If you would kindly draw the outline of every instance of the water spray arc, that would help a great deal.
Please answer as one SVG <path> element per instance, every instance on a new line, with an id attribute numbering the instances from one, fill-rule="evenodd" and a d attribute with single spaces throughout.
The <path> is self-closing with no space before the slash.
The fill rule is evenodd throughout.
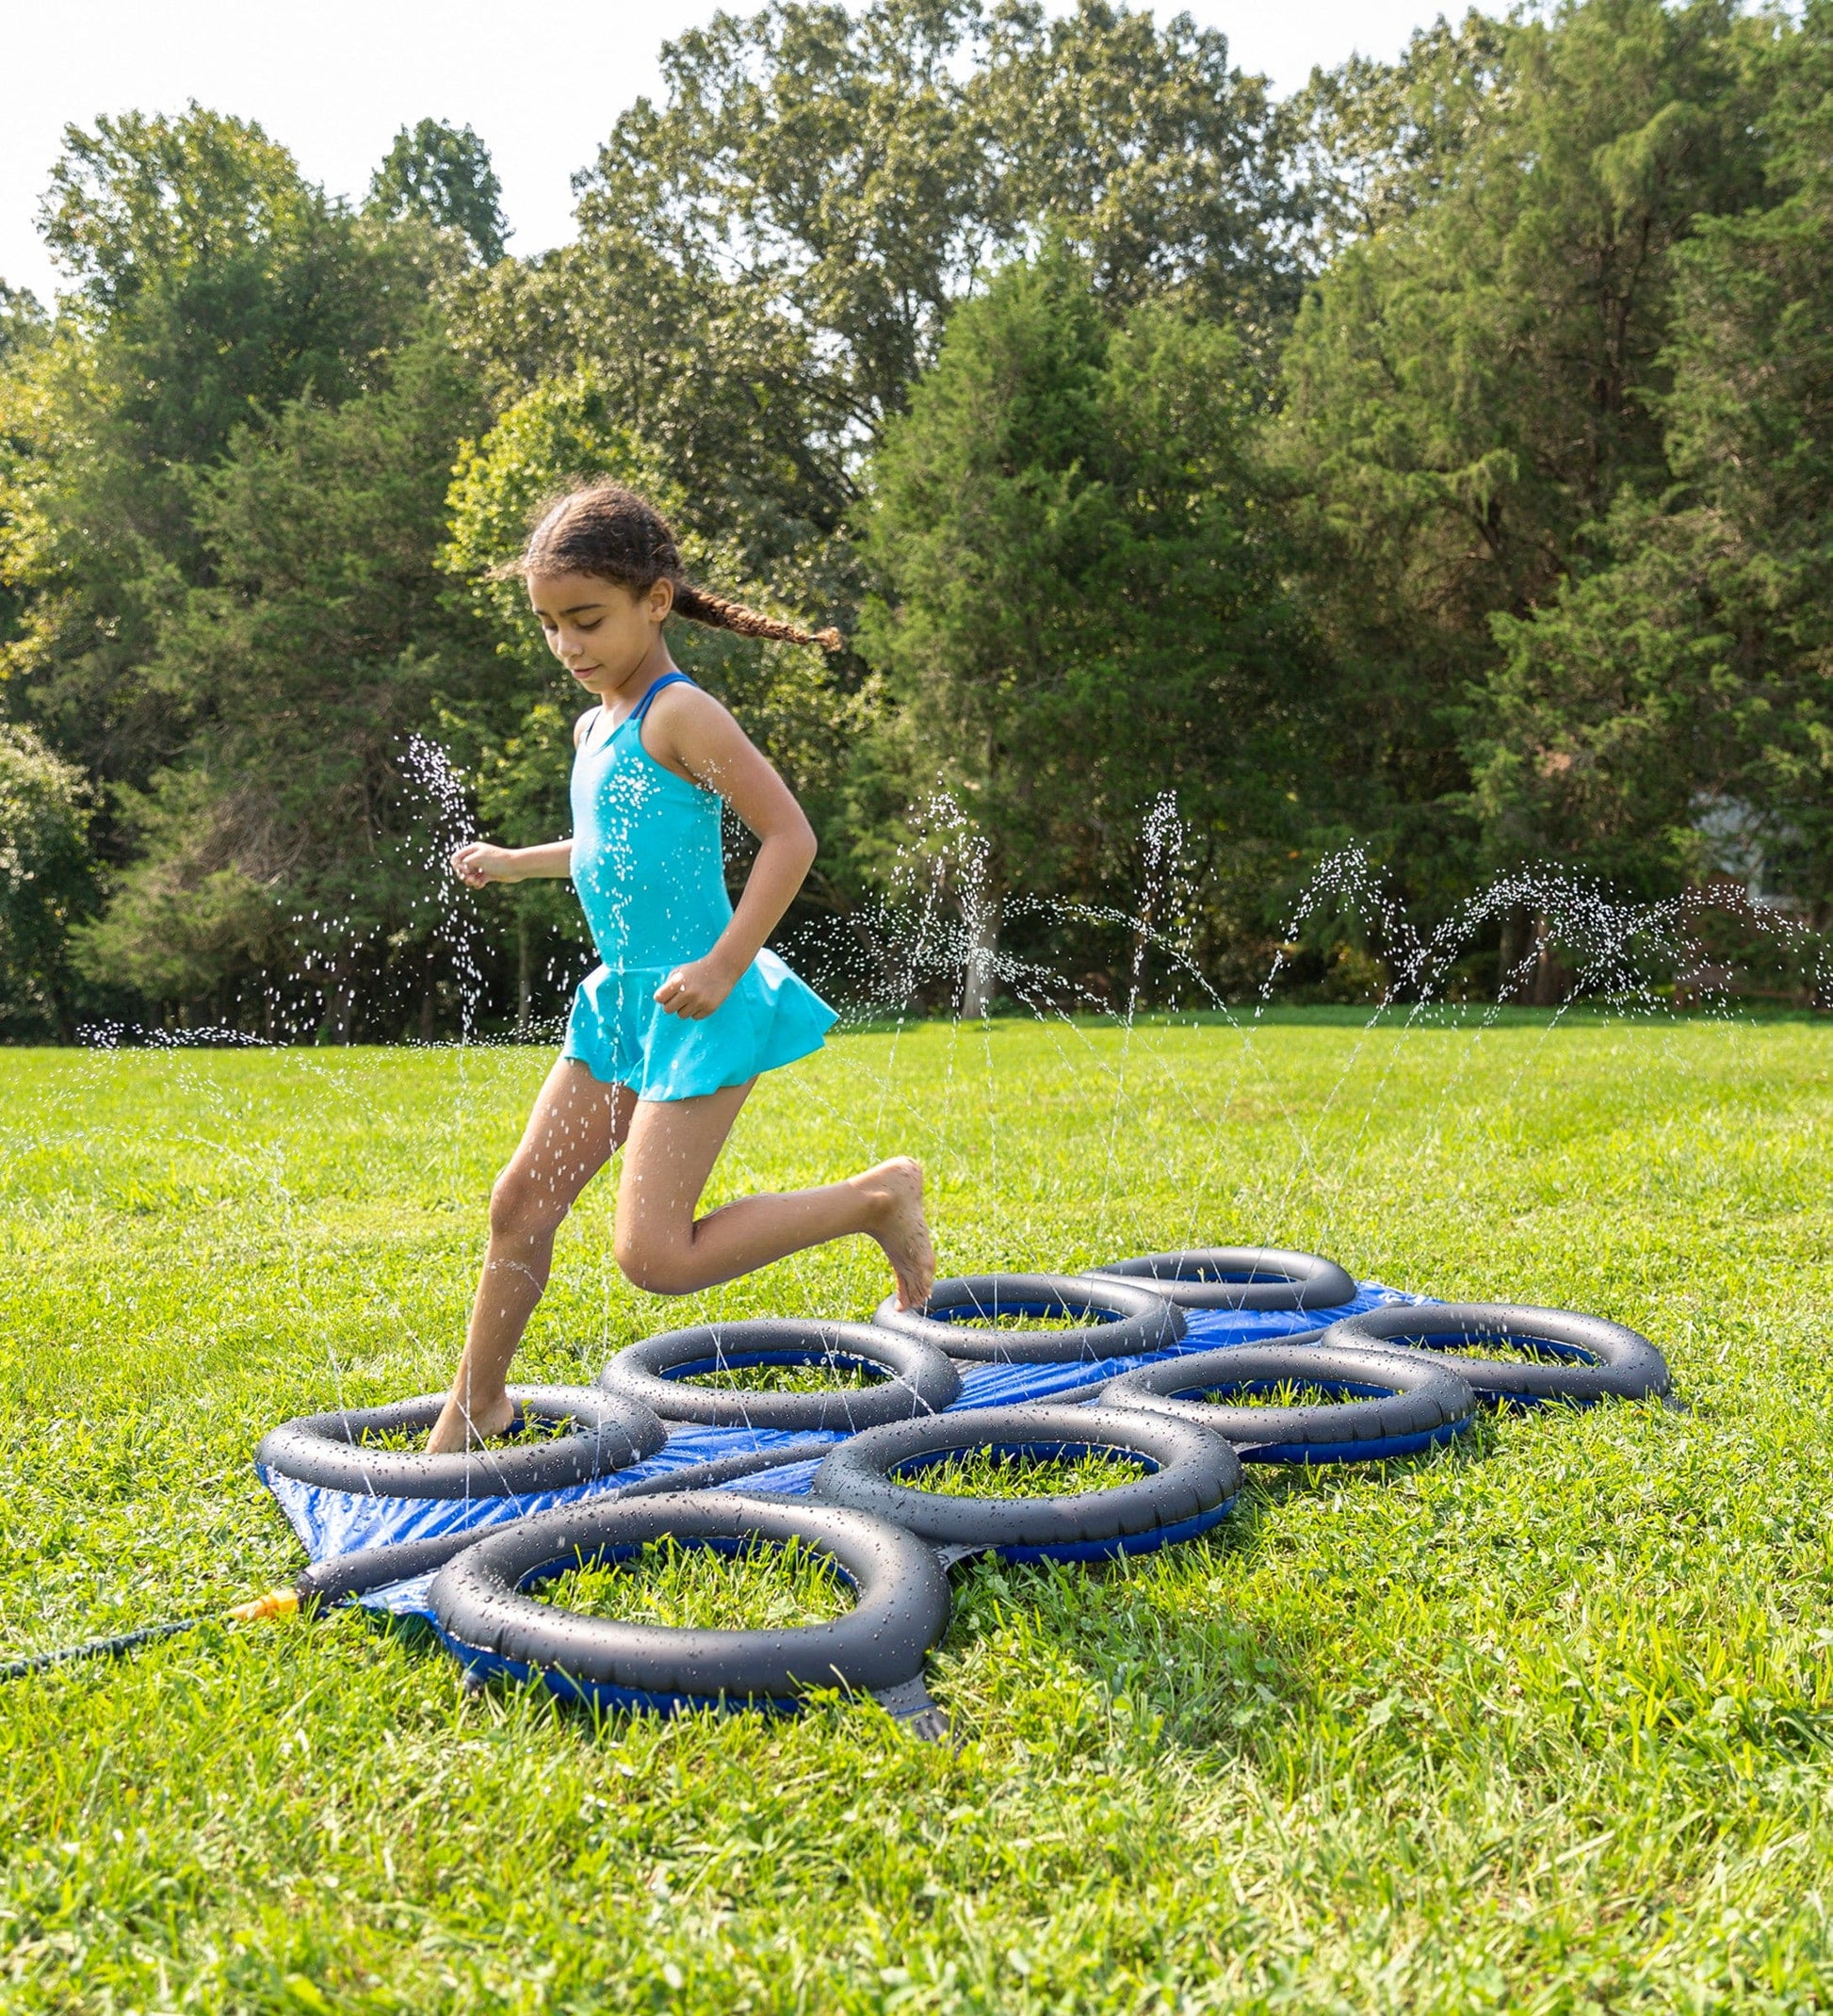
<path id="1" fill-rule="evenodd" d="M 959 804 L 933 802 L 922 845 L 911 849 L 886 899 L 798 942 L 798 962 L 819 966 L 825 984 L 854 1003 L 854 1017 L 892 1029 L 878 1070 L 842 1049 L 832 1069 L 857 1081 L 861 1112 L 915 1114 L 946 1171 L 967 1176 L 1013 1152 L 998 1071 L 996 1016 L 1026 1018 L 1103 1090 L 1099 1130 L 1084 1173 L 1091 1204 L 1078 1234 L 1085 1241 L 1062 1278 L 1080 1280 L 1085 1314 L 1114 1283 L 1098 1265 L 1138 1229 L 1125 1169 L 1151 1098 L 1176 1098 L 1203 1124 L 1201 1150 L 1164 1175 L 1188 1243 L 1168 1252 L 1110 1261 L 1121 1281 L 1205 1323 L 1263 1321 L 1253 1302 L 1271 1294 L 1286 1329 L 1248 1328 L 1224 1339 L 1193 1323 L 1189 1338 L 1170 1338 L 1168 1313 L 1148 1348 L 1128 1363 L 1112 1338 L 1043 1348 L 998 1325 L 1024 1299 L 1001 1301 L 994 1275 L 940 1286 L 920 1343 L 949 1365 L 955 1398 L 933 1381 L 912 1421 L 948 1423 L 941 1452 L 969 1412 L 981 1450 L 1081 1446 L 1041 1417 L 986 1424 L 985 1416 L 1096 1401 L 1081 1425 L 1098 1429 L 1098 1414 L 1137 1395 L 1143 1413 L 1161 1400 L 1196 1410 L 1185 1425 L 1214 1436 L 1229 1406 L 1226 1379 L 1195 1358 L 1235 1350 L 1285 1350 L 1267 1380 L 1315 1387 L 1322 1397 L 1296 1407 L 1336 1408 L 1335 1419 L 1300 1421 L 1282 1442 L 1220 1440 L 1251 1460 L 1355 1460 L 1398 1453 L 1407 1435 L 1425 1436 L 1421 1448 L 1464 1436 L 1475 1411 L 1446 1401 L 1447 1380 L 1471 1388 L 1457 1359 L 1440 1356 L 1423 1316 L 1396 1335 L 1350 1335 L 1378 1292 L 1304 1252 L 1205 1248 L 1197 1242 L 1220 1221 L 1250 1222 L 1270 1235 L 1322 1244 L 1355 1208 L 1351 1172 L 1318 1152 L 1325 1122 L 1347 1100 L 1366 1044 L 1386 1045 L 1355 1140 L 1367 1138 L 1407 1041 L 1429 1029 L 1452 1029 L 1468 1049 L 1502 1025 L 1502 1012 L 1537 987 L 1554 953 L 1568 988 L 1519 1070 L 1539 1069 L 1548 1033 L 1577 1001 L 1645 1022 L 1671 1012 L 1670 988 L 1693 980 L 1709 1006 L 1729 1007 L 1723 977 L 1701 976 L 1703 931 L 1728 915 L 1781 946 L 1824 992 L 1825 951 L 1798 920 L 1748 910 L 1722 892 L 1696 892 L 1663 904 L 1631 904 L 1552 869 L 1500 877 L 1430 926 L 1415 926 L 1366 855 L 1351 849 L 1321 864 L 1297 897 L 1264 975 L 1248 996 L 1231 1002 L 1203 967 L 1190 840 L 1169 793 L 1151 807 L 1139 837 L 1140 888 L 1131 904 L 1090 905 L 995 890 L 989 851 Z M 708 1433 L 777 1440 L 633 1478 L 649 1455 L 584 1480 L 593 1502 L 686 1492 L 740 1481 L 751 1503 L 805 1498 L 819 1470 L 845 1475 L 834 1454 L 855 1436 L 880 1433 L 852 1400 L 817 1397 L 805 1437 L 787 1414 L 765 1426 L 763 1406 L 692 1403 Z M 1288 1094 L 1263 1039 L 1307 942 L 1335 931 L 1378 942 L 1387 977 L 1377 999 L 1362 1004 L 1363 1030 L 1320 1107 L 1306 1113 Z M 440 910 L 432 935 L 461 1005 L 460 1040 L 476 1051 L 489 1018 L 478 923 L 465 897 L 443 871 L 446 854 L 473 831 L 462 782 L 443 753 L 426 743 L 414 757 L 432 806 L 426 867 Z M 413 1585 L 429 1601 L 425 1580 L 482 1540 L 481 1529 L 468 1528 L 420 1541 L 360 1547 L 315 1565 L 296 1587 L 255 1598 L 227 1616 L 248 1623 Z M 1287 1129 L 1289 1149 L 1278 1169 L 1239 1177 L 1223 1165 L 1229 1114 L 1250 1093 Z M 1070 927 L 1099 929 L 1123 945 L 1124 987 L 1106 991 L 1053 964 L 1047 947 Z M 1335 1318 L 1348 1326 L 1330 1347 L 1425 1358 L 1384 1388 L 1372 1357 L 1361 1367 L 1372 1390 L 1356 1393 L 1353 1369 L 1331 1383 L 1322 1356 L 1301 1365 L 1302 1337 Z M 948 1018 L 923 1040 L 946 1048 L 941 1094 L 917 1109 L 898 1078 L 900 1049 L 927 1010 L 945 1009 Z M 729 1369 L 746 1355 L 737 1325 L 711 1324 L 704 1353 L 624 1367 L 658 1386 L 691 1377 L 705 1362 Z M 1502 919 L 1529 912 L 1545 926 L 1510 948 L 1491 999 L 1468 1000 L 1472 962 Z M 224 1618 L 216 1612 L 17 1664 L 20 1674 L 90 1652 L 121 1650 Z M 1179 1078 L 1161 1064 L 1168 1032 L 1190 1032 L 1216 1061 L 1209 1076 Z M 560 1507 L 531 1509 L 495 1486 L 477 1500 L 501 1531 Z M 1193 1393 L 1176 1373 L 1138 1379 L 1142 1362 L 1186 1357 L 1208 1384 Z M 1297 1273 L 1278 1265 L 1311 1261 L 1340 1300 L 1307 1306 Z M 1387 1426 L 1349 1436 L 1351 1409 L 1366 1404 Z M 166 1039 L 186 1051 L 204 1046 L 212 1033 L 190 1030 Z M 1149 1531 L 1189 1537 L 1160 1505 Z M 339 1408 L 333 1418 L 356 1426 L 347 1443 L 362 1444 L 361 1410 Z M 1062 1325 L 1075 1313 L 1059 1291 L 1046 1319 Z M 670 1420 L 669 1441 L 678 1452 L 692 1423 Z M 875 1371 L 921 1386 L 916 1372 L 880 1363 Z M 983 1354 L 971 1330 L 985 1316 L 994 1340 Z M 1397 1428 L 1427 1406 L 1438 1407 L 1435 1422 Z M 1176 1236 L 1158 1203 L 1150 1229 Z M 1436 1095 L 1448 1109 L 1457 1081 L 1454 1071 Z M 258 1037 L 225 1030 L 219 1039 L 245 1046 Z M 1253 1369 L 1243 1357 L 1231 1369 L 1245 1382 Z M 1187 1518 L 1221 1517 L 1216 1501 Z M 685 1683 L 673 1695 L 704 1698 Z"/>

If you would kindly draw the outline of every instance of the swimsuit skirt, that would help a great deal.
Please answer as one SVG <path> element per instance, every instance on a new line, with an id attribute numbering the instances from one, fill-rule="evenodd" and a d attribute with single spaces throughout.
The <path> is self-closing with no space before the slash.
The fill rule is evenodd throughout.
<path id="1" fill-rule="evenodd" d="M 641 1099 L 670 1101 L 703 1096 L 794 1061 L 819 1049 L 836 1015 L 771 951 L 761 951 L 720 1008 L 703 1020 L 670 1014 L 652 998 L 673 970 L 709 952 L 733 916 L 723 876 L 720 799 L 658 764 L 641 745 L 642 720 L 658 690 L 686 677 L 675 673 L 656 682 L 621 723 L 609 728 L 602 708 L 591 719 L 576 750 L 571 787 L 574 825 L 572 877 L 602 963 L 577 987 L 561 1055 L 583 1063 L 599 1081 L 629 1086 Z"/>

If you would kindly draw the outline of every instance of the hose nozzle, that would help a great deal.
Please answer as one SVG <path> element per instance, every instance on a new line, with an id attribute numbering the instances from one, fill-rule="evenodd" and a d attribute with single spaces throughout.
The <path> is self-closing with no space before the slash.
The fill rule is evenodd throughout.
<path id="1" fill-rule="evenodd" d="M 271 1620 L 296 1615 L 300 1607 L 299 1592 L 292 1586 L 282 1586 L 233 1607 L 226 1613 L 229 1620 L 241 1623 Z"/>

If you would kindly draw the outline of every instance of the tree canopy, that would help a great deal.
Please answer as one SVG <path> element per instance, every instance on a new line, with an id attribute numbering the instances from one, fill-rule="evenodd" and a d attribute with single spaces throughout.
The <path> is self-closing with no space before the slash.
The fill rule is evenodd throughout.
<path id="1" fill-rule="evenodd" d="M 510 226 L 500 205 L 501 187 L 484 143 L 468 124 L 460 130 L 431 119 L 422 119 L 413 130 L 402 128 L 371 180 L 366 208 L 390 219 L 418 219 L 463 236 L 482 264 L 493 265 L 504 255 Z"/>
<path id="2" fill-rule="evenodd" d="M 441 743 L 463 773 L 462 814 L 517 842 L 564 830 L 570 702 L 512 586 L 488 580 L 544 496 L 594 474 L 634 482 L 674 518 L 697 578 L 851 640 L 835 659 L 676 626 L 683 663 L 731 704 L 810 807 L 822 847 L 803 907 L 857 926 L 934 834 L 938 791 L 976 863 L 978 924 L 1114 984 L 1127 949 L 1099 919 L 1133 905 L 1167 799 L 1184 821 L 1195 956 L 1218 985 L 1264 969 L 1293 891 L 1352 840 L 1419 912 L 1444 915 L 1484 875 L 1544 861 L 1648 896 L 1728 875 L 1817 925 L 1833 903 L 1832 658 L 1833 0 L 1788 15 L 1719 0 L 1585 0 L 1435 24 L 1390 64 L 1358 57 L 1280 104 L 1213 32 L 1099 0 L 1050 14 L 1032 0 L 779 0 L 752 16 L 722 13 L 663 48 L 661 94 L 625 112 L 577 175 L 577 238 L 517 260 L 484 140 L 430 117 L 399 131 L 359 205 L 329 198 L 259 125 L 196 105 L 175 118 L 124 110 L 66 133 L 39 219 L 69 285 L 51 308 L 0 285 L 0 1037 L 69 1032 L 83 1016 L 203 1021 L 333 1038 L 456 1027 L 455 932 L 502 1015 L 551 1012 L 583 955 L 576 916 L 556 888 L 469 908 L 438 875 L 418 746 Z M 1380 946 L 1284 959 L 1298 984 L 1379 970 Z"/>

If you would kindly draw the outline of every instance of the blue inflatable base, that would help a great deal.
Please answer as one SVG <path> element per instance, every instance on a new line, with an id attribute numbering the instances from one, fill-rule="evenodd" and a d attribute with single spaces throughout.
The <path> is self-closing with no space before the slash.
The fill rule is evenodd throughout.
<path id="1" fill-rule="evenodd" d="M 363 1549 L 492 1526 L 698 1464 L 815 1439 L 838 1442 L 841 1432 L 817 1439 L 808 1432 L 681 1425 L 658 1453 L 628 1469 L 583 1485 L 543 1493 L 446 1500 L 371 1496 L 307 1485 L 257 1467 L 315 1565 Z M 1365 1282 L 1353 1301 L 1330 1310 L 1258 1312 L 1191 1310 L 1185 1339 L 1176 1348 L 1150 1355 L 1067 1364 L 974 1365 L 964 1369 L 962 1393 L 949 1412 L 1046 1400 L 1114 1377 L 1138 1365 L 1230 1345 L 1270 1341 L 1311 1331 L 1363 1309 L 1426 1299 Z M 1194 1536 L 1222 1517 L 1223 1507 L 1212 1516 L 1122 1543 L 1014 1551 L 1011 1559 L 1093 1559 L 1143 1552 Z M 369 1591 L 360 1600 L 367 1607 L 402 1616 L 430 1617 L 430 1574 Z M 748 1493 L 807 1494 L 817 1465 L 806 1461 L 749 1474 L 738 1488 Z M 1402 1455 L 1401 1439 L 1389 1439 L 1369 1454 Z M 1258 1456 L 1261 1461 L 1329 1460 L 1319 1451 L 1309 1455 Z M 1338 1454 L 1335 1460 L 1366 1460 Z"/>

